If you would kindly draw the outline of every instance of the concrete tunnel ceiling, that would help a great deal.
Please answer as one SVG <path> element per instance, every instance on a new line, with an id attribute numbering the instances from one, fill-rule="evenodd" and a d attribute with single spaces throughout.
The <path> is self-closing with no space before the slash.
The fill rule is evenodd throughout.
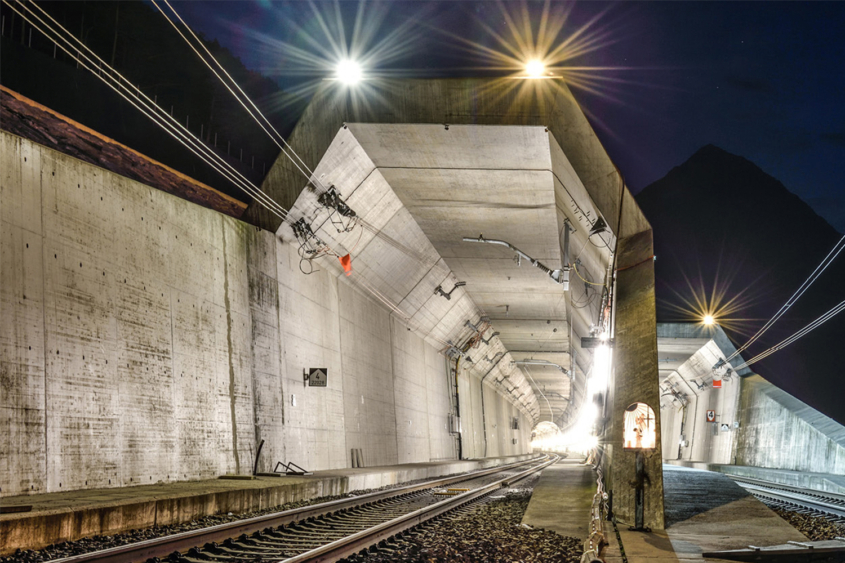
<path id="1" fill-rule="evenodd" d="M 349 252 L 353 258 L 350 282 L 377 297 L 433 345 L 444 348 L 469 338 L 484 316 L 491 324 L 478 348 L 469 349 L 464 367 L 508 395 L 537 422 L 551 419 L 562 423 L 573 398 L 576 406 L 583 400 L 585 375 L 591 363 L 590 351 L 580 349 L 580 337 L 588 335 L 599 314 L 603 280 L 613 259 L 615 236 L 608 230 L 587 240 L 590 229 L 600 215 L 554 137 L 542 126 L 525 126 L 350 123 L 341 128 L 313 172 L 323 186 L 334 185 L 369 228 L 358 227 L 340 234 L 316 201 L 316 193 L 304 189 L 277 234 L 288 240 L 295 236 L 289 225 L 303 216 L 317 236 L 341 253 Z M 462 241 L 463 236 L 505 240 L 552 269 L 561 268 L 564 220 L 571 224 L 570 261 L 578 261 L 578 273 L 572 271 L 570 293 L 524 259 L 517 265 L 514 251 L 502 246 Z M 447 292 L 459 281 L 467 282 L 448 300 L 434 292 L 439 285 Z M 333 257 L 317 262 L 343 276 L 339 262 Z M 572 380 L 553 363 L 573 372 Z M 528 359 L 535 363 L 517 366 L 513 362 Z"/>

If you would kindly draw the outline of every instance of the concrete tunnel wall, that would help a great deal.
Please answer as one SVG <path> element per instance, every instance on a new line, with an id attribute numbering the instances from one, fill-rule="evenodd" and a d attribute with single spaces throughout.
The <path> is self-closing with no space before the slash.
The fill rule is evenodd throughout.
<path id="1" fill-rule="evenodd" d="M 662 408 L 664 459 L 706 464 L 732 465 L 791 471 L 845 475 L 845 428 L 757 375 L 742 378 L 733 377 L 730 381 L 724 381 L 721 389 L 706 388 L 699 391 L 697 397 L 688 398 L 686 413 L 677 403 L 665 402 Z M 716 422 L 706 422 L 705 415 L 708 408 L 716 412 Z M 679 440 L 682 433 L 682 420 L 684 437 L 689 441 L 689 446 L 679 448 Z M 714 346 L 712 341 L 695 355 L 706 354 Z M 721 424 L 728 424 L 729 430 L 722 430 Z"/>
<path id="2" fill-rule="evenodd" d="M 259 470 L 271 470 L 277 461 L 292 461 L 311 470 L 349 467 L 351 448 L 361 448 L 367 465 L 419 462 L 455 457 L 455 438 L 449 433 L 450 387 L 444 356 L 393 318 L 387 310 L 330 273 L 300 274 L 296 249 L 267 232 L 4 132 L 0 132 L 0 253 L 0 495 L 120 486 L 212 477 L 228 472 L 251 473 L 257 441 L 266 440 Z M 488 456 L 527 452 L 531 422 L 499 394 L 485 388 Z M 460 377 L 461 410 L 464 417 L 464 458 L 484 454 L 479 408 L 481 387 L 477 378 Z M 305 367 L 328 367 L 328 388 L 306 388 L 302 374 Z M 509 431 L 512 416 L 519 419 L 520 431 Z"/>
<path id="3" fill-rule="evenodd" d="M 687 397 L 687 404 L 685 408 L 677 401 L 671 401 L 668 396 L 661 399 L 661 419 L 663 426 L 662 438 L 664 459 L 694 461 L 707 459 L 711 463 L 725 464 L 734 463 L 734 435 L 739 431 L 733 426 L 740 415 L 738 411 L 742 379 L 736 376 L 722 380 L 722 388 L 713 388 L 711 384 L 701 389 L 692 381 L 709 382 L 713 365 L 726 356 L 714 340 L 710 340 L 666 379 L 666 383 Z M 715 422 L 708 422 L 706 417 L 708 409 L 715 411 Z M 681 446 L 682 437 L 689 445 Z M 729 425 L 727 430 L 722 429 L 723 424 Z"/>

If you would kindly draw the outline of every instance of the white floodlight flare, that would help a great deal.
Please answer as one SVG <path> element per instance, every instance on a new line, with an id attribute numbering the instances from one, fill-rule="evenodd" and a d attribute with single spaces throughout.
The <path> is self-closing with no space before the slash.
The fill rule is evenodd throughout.
<path id="1" fill-rule="evenodd" d="M 709 326 L 715 324 L 715 320 L 713 316 L 709 314 L 708 314 L 704 316 L 702 320 L 703 324 Z"/>
<path id="2" fill-rule="evenodd" d="M 356 84 L 363 79 L 363 73 L 361 65 L 357 62 L 351 59 L 343 59 L 336 65 L 336 79 L 350 86 Z"/>
<path id="3" fill-rule="evenodd" d="M 546 67 L 542 61 L 538 59 L 533 59 L 526 62 L 525 69 L 527 74 L 529 78 L 538 78 L 542 77 L 545 73 Z"/>

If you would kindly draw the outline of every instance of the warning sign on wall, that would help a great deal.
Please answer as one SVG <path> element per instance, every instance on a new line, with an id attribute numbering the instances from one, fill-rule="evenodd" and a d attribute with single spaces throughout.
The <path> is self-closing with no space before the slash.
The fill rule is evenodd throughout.
<path id="1" fill-rule="evenodd" d="M 706 416 L 707 422 L 715 422 L 715 410 L 707 410 L 706 412 Z"/>
<path id="2" fill-rule="evenodd" d="M 720 379 L 714 378 L 713 380 L 712 387 L 715 389 L 721 388 L 722 386 L 722 379 Z"/>

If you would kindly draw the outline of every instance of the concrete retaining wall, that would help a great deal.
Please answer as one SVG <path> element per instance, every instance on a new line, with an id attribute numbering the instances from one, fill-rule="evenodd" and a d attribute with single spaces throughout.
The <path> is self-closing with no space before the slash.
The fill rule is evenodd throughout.
<path id="1" fill-rule="evenodd" d="M 729 473 L 828 490 L 837 490 L 838 485 L 824 485 L 829 476 L 845 475 L 845 429 L 839 424 L 769 383 L 757 375 L 724 382 L 722 389 L 708 388 L 687 393 L 688 403 L 686 409 L 667 401 L 662 410 L 662 418 L 665 423 L 662 437 L 666 462 L 680 461 L 695 467 L 705 467 Z M 707 409 L 716 411 L 716 422 L 706 422 Z M 689 446 L 678 448 L 681 434 L 689 441 Z M 693 356 L 693 360 L 706 352 L 713 341 Z M 715 357 L 707 357 L 701 365 L 712 365 Z M 722 424 L 728 424 L 728 430 L 722 430 Z"/>
<path id="2" fill-rule="evenodd" d="M 361 448 L 368 466 L 454 457 L 456 440 L 448 433 L 449 387 L 443 355 L 399 323 L 383 307 L 327 272 L 302 275 L 296 249 L 274 235 L 4 132 L 0 134 L 0 308 L 0 496 L 207 478 L 229 472 L 250 473 L 259 439 L 266 442 L 259 469 L 270 470 L 281 459 L 315 470 L 350 467 L 350 448 Z M 488 450 L 491 456 L 528 451 L 528 438 L 497 432 Z M 309 388 L 301 375 L 308 367 L 329 368 L 328 388 Z M 515 412 L 500 405 L 487 423 L 504 429 Z M 484 451 L 475 432 L 464 440 L 466 452 Z M 475 408 L 471 393 L 462 400 L 462 412 L 471 413 Z M 530 427 L 520 414 L 520 428 Z"/>
<path id="3" fill-rule="evenodd" d="M 845 475 L 845 429 L 839 424 L 757 376 L 744 379 L 739 409 L 740 430 L 736 442 L 736 464 L 796 471 Z"/>

